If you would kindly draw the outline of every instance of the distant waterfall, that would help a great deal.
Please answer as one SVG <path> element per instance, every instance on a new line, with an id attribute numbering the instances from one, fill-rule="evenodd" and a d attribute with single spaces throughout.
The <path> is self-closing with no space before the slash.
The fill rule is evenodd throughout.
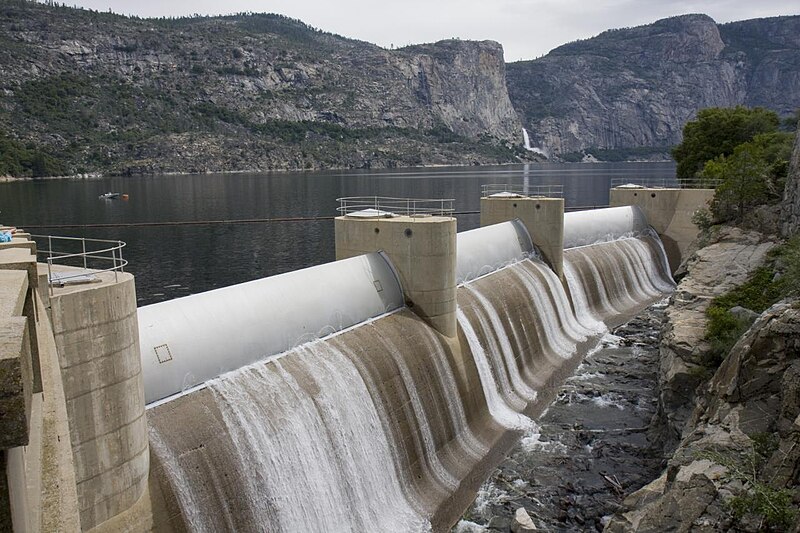
<path id="1" fill-rule="evenodd" d="M 494 465 L 522 432 L 535 430 L 534 420 L 609 323 L 638 310 L 673 288 L 658 236 L 646 235 L 565 250 L 565 274 L 569 290 L 541 260 L 523 259 L 465 283 L 457 289 L 459 338 L 445 339 L 407 308 L 296 348 L 270 360 L 259 362 L 209 381 L 206 386 L 148 410 L 152 474 L 165 528 L 194 531 L 388 531 L 445 531 L 456 521 Z"/>
<path id="2" fill-rule="evenodd" d="M 536 147 L 532 147 L 530 143 L 530 139 L 528 131 L 524 128 L 522 128 L 524 144 L 524 148 L 529 151 L 536 153 L 545 157 L 549 157 L 546 151 Z"/>

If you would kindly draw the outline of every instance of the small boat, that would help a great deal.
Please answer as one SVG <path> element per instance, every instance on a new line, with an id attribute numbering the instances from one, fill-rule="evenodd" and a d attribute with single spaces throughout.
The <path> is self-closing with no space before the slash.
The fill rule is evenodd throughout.
<path id="1" fill-rule="evenodd" d="M 99 196 L 100 199 L 116 199 L 120 197 L 121 193 L 117 192 L 108 192 L 100 195 Z"/>

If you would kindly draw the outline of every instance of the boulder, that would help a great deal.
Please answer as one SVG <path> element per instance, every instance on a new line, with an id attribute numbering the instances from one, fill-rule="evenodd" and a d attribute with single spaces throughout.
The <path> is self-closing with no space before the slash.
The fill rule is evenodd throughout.
<path id="1" fill-rule="evenodd" d="M 537 530 L 537 529 L 531 517 L 524 508 L 521 507 L 516 510 L 513 521 L 511 525 L 511 529 L 512 533 L 530 533 Z"/>

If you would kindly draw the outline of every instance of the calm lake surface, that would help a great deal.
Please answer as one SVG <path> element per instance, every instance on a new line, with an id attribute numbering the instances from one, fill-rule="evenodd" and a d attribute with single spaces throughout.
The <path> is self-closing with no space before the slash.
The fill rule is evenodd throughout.
<path id="1" fill-rule="evenodd" d="M 121 240 L 127 243 L 123 256 L 131 262 L 127 270 L 135 274 L 139 306 L 328 262 L 334 260 L 334 225 L 332 220 L 258 223 L 112 227 L 102 228 L 78 227 L 85 224 L 124 224 L 150 222 L 175 222 L 290 217 L 335 217 L 339 196 L 383 196 L 425 198 L 454 198 L 456 212 L 480 211 L 481 185 L 494 183 L 542 185 L 563 184 L 566 207 L 606 205 L 612 178 L 674 180 L 674 163 L 601 163 L 597 164 L 545 164 L 368 171 L 342 171 L 245 174 L 215 174 L 171 176 L 117 177 L 83 180 L 46 180 L 0 184 L 0 222 L 29 229 L 31 233 Z M 479 214 L 457 215 L 459 232 L 479 226 Z M 100 200 L 97 195 L 110 191 L 128 193 L 129 200 Z M 68 224 L 76 227 L 56 228 L 51 226 Z"/>

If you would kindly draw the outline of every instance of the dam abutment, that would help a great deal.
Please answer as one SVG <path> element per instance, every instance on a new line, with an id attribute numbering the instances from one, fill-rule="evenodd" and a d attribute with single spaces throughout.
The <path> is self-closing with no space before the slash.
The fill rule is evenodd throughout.
<path id="1" fill-rule="evenodd" d="M 549 264 L 559 278 L 563 278 L 563 254 L 564 202 L 563 198 L 529 197 L 522 196 L 494 197 L 481 197 L 481 208 L 480 223 L 481 227 L 497 224 L 503 222 L 519 219 L 527 230 L 533 243 L 541 252 L 545 261 Z"/>
<path id="2" fill-rule="evenodd" d="M 397 273 L 408 306 L 438 331 L 448 337 L 455 337 L 456 330 L 456 219 L 448 216 L 416 216 L 362 217 L 345 215 L 335 218 L 335 233 L 336 259 L 340 260 L 377 251 L 383 252 Z"/>
<path id="3" fill-rule="evenodd" d="M 690 244 L 698 235 L 700 230 L 692 221 L 693 214 L 701 209 L 707 208 L 715 193 L 714 189 L 621 187 L 614 187 L 609 192 L 610 206 L 637 206 L 641 209 L 650 225 L 659 234 L 669 261 L 670 269 L 674 272 L 685 257 Z"/>

